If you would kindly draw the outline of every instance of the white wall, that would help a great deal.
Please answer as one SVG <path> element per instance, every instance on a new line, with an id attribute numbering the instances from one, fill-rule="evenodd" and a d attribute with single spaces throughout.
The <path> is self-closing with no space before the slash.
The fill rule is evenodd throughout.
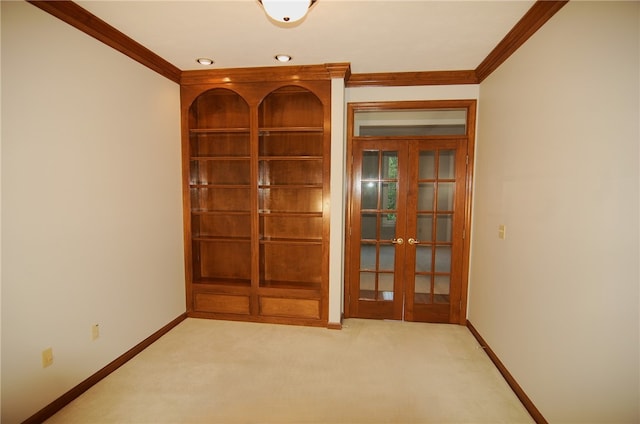
<path id="1" fill-rule="evenodd" d="M 570 2 L 490 77 L 481 84 L 475 179 L 469 318 L 550 423 L 639 423 L 639 208 L 639 42 L 640 2 Z M 498 240 L 498 225 L 506 224 L 506 240 Z"/>
<path id="2" fill-rule="evenodd" d="M 179 86 L 26 2 L 2 2 L 2 296 L 2 422 L 9 424 L 26 419 L 185 311 L 180 158 Z M 41 350 L 52 346 L 55 363 L 46 369 L 41 366 Z M 99 322 L 101 333 L 99 340 L 91 341 L 91 325 Z"/>
<path id="3" fill-rule="evenodd" d="M 331 122 L 332 126 L 331 137 L 331 166 L 330 185 L 331 189 L 330 198 L 330 223 L 329 291 L 328 320 L 329 325 L 339 325 L 342 321 L 344 284 L 344 277 L 345 201 L 345 173 L 346 147 L 344 134 L 346 125 L 345 110 L 345 88 L 344 79 L 333 78 L 331 84 Z"/>
<path id="4" fill-rule="evenodd" d="M 427 86 L 377 87 L 351 87 L 346 90 L 346 99 L 347 103 L 360 102 L 410 101 L 429 100 L 452 100 L 477 99 L 479 94 L 479 85 L 470 84 L 468 85 L 449 85 Z"/>

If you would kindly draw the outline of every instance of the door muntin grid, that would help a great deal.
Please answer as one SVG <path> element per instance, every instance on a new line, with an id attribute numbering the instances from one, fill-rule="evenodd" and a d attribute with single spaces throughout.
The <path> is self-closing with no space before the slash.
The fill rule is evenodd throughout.
<path id="1" fill-rule="evenodd" d="M 455 181 L 456 174 L 455 163 L 456 153 L 455 149 L 431 149 L 419 151 L 417 188 L 416 235 L 418 242 L 415 246 L 414 293 L 414 303 L 421 304 L 450 304 L 450 294 L 452 267 L 452 261 L 453 229 L 455 209 Z"/>
<path id="2" fill-rule="evenodd" d="M 396 251 L 393 242 L 395 238 L 397 221 L 398 169 L 398 151 L 364 150 L 362 155 L 360 214 L 361 223 L 360 248 L 359 299 L 364 300 L 394 301 Z"/>

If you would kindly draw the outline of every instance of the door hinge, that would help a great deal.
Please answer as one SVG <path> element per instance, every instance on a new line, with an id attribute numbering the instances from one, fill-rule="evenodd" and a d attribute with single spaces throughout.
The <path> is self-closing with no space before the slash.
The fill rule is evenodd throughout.
<path id="1" fill-rule="evenodd" d="M 466 229 L 463 229 L 462 237 L 463 241 L 466 237 Z"/>
<path id="2" fill-rule="evenodd" d="M 469 157 L 470 156 L 466 155 L 466 165 L 470 164 L 469 163 Z"/>

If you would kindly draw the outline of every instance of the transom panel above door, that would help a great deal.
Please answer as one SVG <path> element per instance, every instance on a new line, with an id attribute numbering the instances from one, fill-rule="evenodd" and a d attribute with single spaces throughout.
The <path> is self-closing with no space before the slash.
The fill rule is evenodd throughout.
<path id="1" fill-rule="evenodd" d="M 467 102 L 465 107 L 442 109 L 442 102 L 437 102 L 441 107 L 419 118 L 420 111 L 407 119 L 408 115 L 381 112 L 375 109 L 374 119 L 357 119 L 358 105 L 349 105 L 349 129 L 350 182 L 345 294 L 345 316 L 350 317 L 405 320 L 411 321 L 464 323 L 466 319 L 466 306 L 468 254 L 466 235 L 469 220 L 470 182 L 471 171 L 469 163 L 469 117 L 471 108 L 475 117 L 475 102 Z M 375 106 L 367 104 L 361 107 L 366 111 Z M 425 125 L 425 116 L 433 121 Z M 375 126 L 376 120 L 383 123 Z"/>

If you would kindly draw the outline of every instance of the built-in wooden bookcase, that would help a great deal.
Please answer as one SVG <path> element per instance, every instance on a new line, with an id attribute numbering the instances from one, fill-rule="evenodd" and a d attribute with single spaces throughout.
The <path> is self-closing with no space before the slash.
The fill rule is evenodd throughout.
<path id="1" fill-rule="evenodd" d="M 249 106 L 237 93 L 224 89 L 212 89 L 197 97 L 190 108 L 188 149 L 191 234 L 193 282 L 200 284 L 230 284 L 251 287 L 251 270 L 246 266 L 251 260 L 251 171 Z"/>
<path id="2" fill-rule="evenodd" d="M 344 76 L 349 65 L 319 65 L 305 68 L 288 68 L 202 72 L 185 72 L 182 81 L 184 195 L 187 280 L 187 309 L 190 316 L 201 317 L 326 326 L 328 318 L 328 298 L 330 130 L 330 79 L 340 72 Z"/>

